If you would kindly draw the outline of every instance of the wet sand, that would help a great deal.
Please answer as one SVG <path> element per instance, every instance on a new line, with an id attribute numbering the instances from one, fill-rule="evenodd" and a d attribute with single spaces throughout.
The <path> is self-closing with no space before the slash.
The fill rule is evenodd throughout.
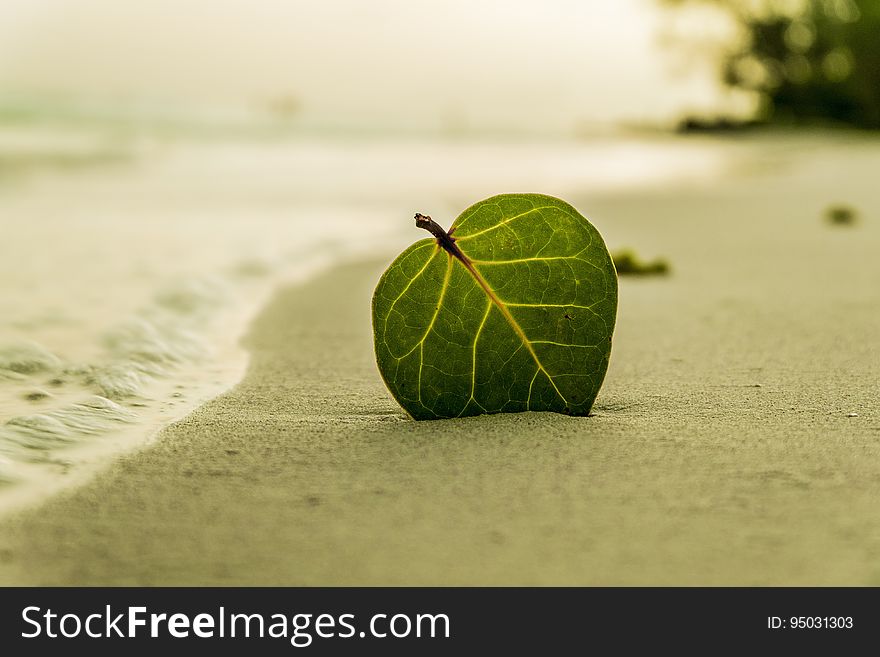
<path id="1" fill-rule="evenodd" d="M 783 188 L 770 176 L 714 190 L 570 199 L 595 221 L 611 245 L 635 245 L 644 257 L 666 256 L 674 267 L 671 276 L 622 281 L 618 324 L 608 377 L 591 418 L 523 414 L 416 423 L 405 418 L 382 384 L 372 354 L 368 300 L 386 260 L 339 267 L 303 286 L 282 290 L 252 326 L 245 342 L 252 362 L 240 385 L 170 427 L 149 448 L 120 460 L 91 482 L 0 523 L 0 582 L 7 584 L 218 585 L 570 585 L 880 585 L 880 259 L 880 208 L 867 178 L 826 179 L 812 170 L 814 184 L 791 178 Z M 834 228 L 823 223 L 820 210 L 837 195 L 857 205 L 863 220 L 852 228 Z"/>

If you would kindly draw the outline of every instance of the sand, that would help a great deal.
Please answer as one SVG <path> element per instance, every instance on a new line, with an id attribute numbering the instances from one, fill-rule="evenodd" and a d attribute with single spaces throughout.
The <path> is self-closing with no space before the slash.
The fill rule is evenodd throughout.
<path id="1" fill-rule="evenodd" d="M 406 419 L 383 385 L 373 361 L 369 309 L 371 291 L 391 253 L 372 261 L 342 266 L 302 286 L 281 290 L 252 327 L 244 343 L 252 357 L 247 375 L 239 385 L 169 428 L 147 449 L 122 459 L 90 482 L 0 523 L 0 583 L 32 585 L 880 585 L 880 258 L 880 205 L 866 168 L 841 177 L 832 161 L 783 178 L 766 173 L 718 188 L 570 199 L 596 222 L 611 245 L 635 246 L 644 257 L 666 256 L 674 267 L 671 276 L 622 281 L 618 325 L 608 376 L 591 418 L 521 414 L 418 423 Z M 859 208 L 862 221 L 854 227 L 831 227 L 821 220 L 824 205 L 841 198 Z"/>

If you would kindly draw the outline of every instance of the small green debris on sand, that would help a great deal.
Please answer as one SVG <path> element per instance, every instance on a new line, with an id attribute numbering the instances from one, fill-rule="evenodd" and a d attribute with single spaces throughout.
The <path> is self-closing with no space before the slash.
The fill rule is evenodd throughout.
<path id="1" fill-rule="evenodd" d="M 649 262 L 642 261 L 636 253 L 628 248 L 611 253 L 618 275 L 637 276 L 649 276 L 656 275 L 661 276 L 669 274 L 670 267 L 667 261 L 663 259 L 659 259 Z"/>
<path id="2" fill-rule="evenodd" d="M 23 396 L 25 400 L 33 402 L 41 401 L 51 397 L 50 393 L 44 390 L 38 388 L 34 388 L 27 391 Z"/>
<path id="3" fill-rule="evenodd" d="M 858 214 L 856 210 L 849 206 L 838 204 L 829 207 L 826 211 L 825 216 L 828 223 L 837 226 L 851 226 L 855 224 L 858 218 Z"/>

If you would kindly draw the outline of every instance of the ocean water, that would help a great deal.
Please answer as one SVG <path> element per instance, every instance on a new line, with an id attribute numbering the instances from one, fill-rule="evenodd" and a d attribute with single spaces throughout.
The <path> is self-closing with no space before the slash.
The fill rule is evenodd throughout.
<path id="1" fill-rule="evenodd" d="M 279 285 L 303 280 L 347 258 L 390 258 L 421 235 L 413 226 L 412 213 L 423 211 L 447 226 L 466 205 L 500 192 L 537 191 L 565 197 L 708 180 L 722 173 L 729 155 L 704 143 L 661 138 L 604 137 L 588 140 L 507 142 L 481 140 L 294 138 L 264 139 L 163 137 L 90 128 L 0 128 L 0 512 L 36 501 L 91 474 L 119 454 L 147 444 L 160 428 L 237 383 L 248 359 L 238 343 L 249 322 Z"/>

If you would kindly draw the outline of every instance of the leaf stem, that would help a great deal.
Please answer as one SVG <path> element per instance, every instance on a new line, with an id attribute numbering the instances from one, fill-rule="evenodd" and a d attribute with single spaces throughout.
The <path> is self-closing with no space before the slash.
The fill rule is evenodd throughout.
<path id="1" fill-rule="evenodd" d="M 464 255 L 456 244 L 454 238 L 429 216 L 416 213 L 414 216 L 417 227 L 424 229 L 434 235 L 437 240 L 438 245 L 465 264 L 469 264 L 469 260 Z"/>

